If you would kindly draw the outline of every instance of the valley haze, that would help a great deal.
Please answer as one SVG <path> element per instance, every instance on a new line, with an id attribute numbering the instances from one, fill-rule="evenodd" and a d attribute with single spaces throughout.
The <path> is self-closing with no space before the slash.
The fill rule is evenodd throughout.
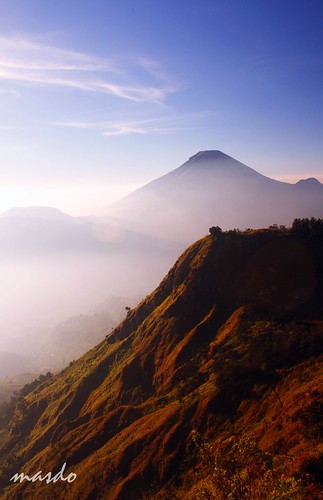
<path id="1" fill-rule="evenodd" d="M 275 226 L 265 229 L 225 232 L 215 227 L 205 236 L 188 247 L 175 262 L 158 287 L 127 314 L 123 321 L 99 343 L 57 374 L 48 374 L 26 385 L 10 403 L 0 406 L 0 493 L 3 500 L 16 500 L 21 498 L 123 500 L 174 498 L 211 499 L 227 500 L 234 491 L 241 500 L 252 498 L 291 498 L 317 500 L 321 495 L 323 373 L 322 369 L 323 339 L 323 219 L 295 219 L 291 229 Z M 61 471 L 63 462 L 77 479 L 68 485 L 58 480 L 49 486 L 37 480 L 43 471 Z M 19 478 L 19 470 L 36 480 L 10 483 L 10 478 Z"/>
<path id="2" fill-rule="evenodd" d="M 322 489 L 323 377 L 322 365 L 323 305 L 323 2 L 286 0 L 153 0 L 70 0 L 66 1 L 0 0 L 0 500 L 125 500 L 154 499 L 227 500 L 232 497 L 273 498 L 318 499 Z M 76 475 L 70 485 L 66 480 L 66 470 Z"/>
<path id="3" fill-rule="evenodd" d="M 154 289 L 187 245 L 206 234 L 210 226 L 219 226 L 226 230 L 265 227 L 273 224 L 290 226 L 295 218 L 323 216 L 323 186 L 317 179 L 304 179 L 292 184 L 271 179 L 220 151 L 199 151 L 178 168 L 138 189 L 131 194 L 101 210 L 101 216 L 73 217 L 51 207 L 12 208 L 0 216 L 0 249 L 2 285 L 1 289 L 0 350 L 4 356 L 7 351 L 18 362 L 12 366 L 21 371 L 57 369 L 84 352 L 100 340 L 108 330 L 117 324 L 125 314 L 125 307 L 134 305 Z M 78 341 L 76 331 L 84 329 L 82 322 L 89 328 Z M 101 313 L 105 306 L 110 308 L 110 316 Z M 57 332 L 65 330 L 66 334 L 59 337 Z M 59 347 L 58 337 L 63 344 Z"/>

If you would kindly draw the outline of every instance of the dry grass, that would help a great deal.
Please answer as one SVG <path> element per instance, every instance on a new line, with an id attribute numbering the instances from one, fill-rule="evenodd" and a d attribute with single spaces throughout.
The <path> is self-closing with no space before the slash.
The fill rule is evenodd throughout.
<path id="1" fill-rule="evenodd" d="M 24 490 L 26 496 L 70 499 L 95 497 L 112 499 L 171 498 L 216 498 L 216 478 L 203 462 L 192 440 L 192 429 L 198 429 L 204 441 L 216 449 L 232 435 L 255 442 L 253 451 L 276 461 L 274 476 L 287 472 L 279 467 L 288 456 L 290 488 L 297 487 L 296 475 L 319 469 L 318 460 L 322 453 L 320 419 L 322 395 L 322 361 L 320 357 L 323 320 L 319 313 L 322 299 L 322 239 L 305 237 L 284 231 L 249 231 L 244 234 L 225 235 L 218 240 L 208 237 L 197 242 L 182 255 L 156 290 L 128 314 L 127 318 L 101 343 L 70 366 L 18 401 L 8 426 L 0 435 L 0 451 L 6 463 L 2 468 L 2 485 L 7 485 L 10 471 L 59 470 L 64 461 L 79 477 L 69 486 L 57 482 L 50 492 L 42 483 L 12 486 L 2 494 L 4 499 Z M 298 248 L 292 260 L 288 252 L 292 248 Z M 248 471 L 241 469 L 236 479 L 244 477 Z M 221 475 L 231 464 L 222 464 Z M 267 460 L 265 473 L 271 475 Z"/>

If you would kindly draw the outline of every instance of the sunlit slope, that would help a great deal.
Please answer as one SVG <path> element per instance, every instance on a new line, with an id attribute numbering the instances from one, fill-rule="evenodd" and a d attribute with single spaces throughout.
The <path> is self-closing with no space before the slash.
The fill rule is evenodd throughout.
<path id="1" fill-rule="evenodd" d="M 12 473 L 19 471 L 32 474 L 40 470 L 58 472 L 65 461 L 78 478 L 70 484 L 59 482 L 48 485 L 37 482 L 9 486 L 2 498 L 126 499 L 155 498 L 171 491 L 174 498 L 185 498 L 189 491 L 194 497 L 195 486 L 201 478 L 196 476 L 195 466 L 199 459 L 190 434 L 196 428 L 204 438 L 215 442 L 234 433 L 251 435 L 265 451 L 274 456 L 290 456 L 292 463 L 290 474 L 304 469 L 305 463 L 314 463 L 321 451 L 318 409 L 322 388 L 321 342 L 323 330 L 322 305 L 323 290 L 322 227 L 316 231 L 253 231 L 245 233 L 225 233 L 216 238 L 209 236 L 197 242 L 182 255 L 156 290 L 128 314 L 127 318 L 102 342 L 69 367 L 19 399 L 7 427 L 3 424 L 1 439 L 2 472 L 1 485 L 7 486 Z"/>
<path id="2" fill-rule="evenodd" d="M 308 179 L 294 185 L 270 179 L 220 151 L 200 151 L 178 168 L 146 185 L 118 202 L 105 209 L 106 214 L 116 219 L 122 226 L 139 230 L 157 236 L 189 243 L 205 234 L 205 228 L 215 224 L 227 229 L 257 227 L 265 227 L 274 223 L 291 225 L 294 218 L 301 217 L 323 217 L 323 187 L 316 179 Z"/>

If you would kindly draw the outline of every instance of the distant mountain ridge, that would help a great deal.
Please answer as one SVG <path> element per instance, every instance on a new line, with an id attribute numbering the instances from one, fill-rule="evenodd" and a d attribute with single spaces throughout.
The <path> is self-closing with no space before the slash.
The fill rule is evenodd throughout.
<path id="1" fill-rule="evenodd" d="M 319 217 L 323 215 L 323 186 L 315 179 L 304 180 L 294 185 L 269 178 L 220 151 L 210 150 L 197 153 L 181 166 L 167 174 L 145 185 L 121 200 L 106 208 L 106 214 L 115 219 L 121 226 L 135 228 L 144 233 L 163 236 L 186 244 L 204 235 L 210 224 L 216 224 L 226 229 L 255 227 L 265 227 L 271 224 L 279 224 L 291 225 L 294 218 L 311 217 Z"/>
<path id="2" fill-rule="evenodd" d="M 299 180 L 296 184 L 296 186 L 308 188 L 313 188 L 319 190 L 323 189 L 322 188 L 322 184 L 315 178 L 306 178 L 308 179 L 303 179 Z"/>
<path id="3" fill-rule="evenodd" d="M 120 228 L 108 218 L 101 217 L 73 217 L 53 207 L 30 206 L 32 207 L 17 207 L 0 214 L 0 256 L 58 254 L 76 252 L 80 254 L 88 252 L 96 252 L 100 253 L 120 251 L 125 252 L 135 250 L 153 251 L 159 248 L 171 249 L 179 247 L 168 241 L 163 242 L 161 238 L 139 233 L 134 229 Z"/>
<path id="4" fill-rule="evenodd" d="M 56 208 L 45 206 L 28 206 L 26 207 L 14 207 L 0 214 L 0 217 L 34 217 L 42 219 L 53 220 L 65 220 L 72 219 L 72 216 L 69 215 Z"/>
<path id="5" fill-rule="evenodd" d="M 268 226 L 274 224 L 291 224 L 294 218 L 323 216 L 323 186 L 315 179 L 302 180 L 293 185 L 273 180 L 219 151 L 198 152 L 180 167 L 144 186 L 108 208 L 106 217 L 73 217 L 51 207 L 16 207 L 0 215 L 0 249 L 3 298 L 0 307 L 0 326 L 9 340 L 0 344 L 0 350 L 15 351 L 24 354 L 27 347 L 23 341 L 32 331 L 40 332 L 37 326 L 50 330 L 58 323 L 71 316 L 88 313 L 109 295 L 144 296 L 158 284 L 171 264 L 189 243 L 205 235 L 211 226 L 219 226 L 224 229 Z"/>

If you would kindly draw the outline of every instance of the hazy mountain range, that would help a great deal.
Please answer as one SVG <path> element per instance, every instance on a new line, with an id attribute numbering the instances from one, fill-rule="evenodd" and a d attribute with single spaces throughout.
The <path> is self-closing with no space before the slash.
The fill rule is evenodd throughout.
<path id="1" fill-rule="evenodd" d="M 323 213 L 323 185 L 316 179 L 302 180 L 295 184 L 290 184 L 271 179 L 250 168 L 220 151 L 200 151 L 180 167 L 146 185 L 105 210 L 106 214 L 116 219 L 122 227 L 133 228 L 144 233 L 188 243 L 204 235 L 210 226 L 217 225 L 225 229 L 266 227 L 272 224 L 291 224 L 294 218 L 311 217 L 321 217 Z"/>
<path id="2" fill-rule="evenodd" d="M 219 151 L 202 151 L 193 156 L 182 166 L 150 183 L 104 210 L 105 215 L 100 217 L 73 217 L 51 207 L 13 208 L 0 216 L 0 349 L 44 360 L 44 355 L 38 350 L 48 342 L 53 348 L 52 333 L 56 326 L 70 317 L 95 314 L 97 306 L 111 296 L 144 297 L 157 285 L 172 264 L 188 244 L 208 233 L 209 227 L 217 225 L 226 228 L 262 227 L 272 224 L 291 224 L 293 219 L 299 217 L 323 216 L 323 186 L 315 179 L 302 180 L 293 185 L 270 179 Z M 91 333 L 86 341 L 83 334 L 82 345 L 91 346 Z M 61 348 L 52 357 L 61 356 Z M 78 345 L 73 352 L 80 352 Z M 68 352 L 73 351 L 71 344 Z"/>
<path id="3" fill-rule="evenodd" d="M 52 207 L 38 207 L 12 208 L 0 216 L 0 253 L 11 254 L 29 252 L 77 252 L 134 250 L 150 252 L 157 249 L 165 250 L 171 248 L 171 242 L 181 241 L 187 244 L 206 233 L 211 225 L 218 225 L 225 229 L 266 227 L 271 224 L 291 224 L 294 218 L 317 217 L 323 216 L 323 185 L 315 178 L 301 180 L 294 185 L 270 179 L 220 151 L 201 151 L 192 157 L 180 167 L 140 188 L 121 200 L 102 210 L 105 216 L 97 217 L 72 217 Z M 173 246 L 173 251 L 177 252 L 179 247 Z"/>
<path id="4" fill-rule="evenodd" d="M 243 492 L 237 498 L 260 498 L 320 498 L 322 474 L 322 421 L 323 247 L 323 221 L 294 225 L 292 230 L 278 229 L 224 233 L 200 239 L 184 252 L 155 291 L 142 301 L 106 339 L 60 373 L 25 387 L 15 401 L 2 407 L 0 413 L 0 453 L 3 459 L 0 475 L 3 499 L 26 498 L 106 499 L 113 500 L 176 498 L 207 499 L 213 498 L 228 499 L 233 491 Z M 72 472 L 78 475 L 71 485 L 60 481 L 49 485 L 35 481 L 9 485 L 9 480 L 16 471 L 33 475 L 38 471 L 58 473 L 65 462 L 67 468 L 66 475 Z"/>
<path id="5" fill-rule="evenodd" d="M 131 229 L 123 228 L 107 218 L 87 217 L 73 217 L 64 213 L 57 209 L 49 207 L 27 207 L 23 208 L 14 208 L 0 215 L 0 256 L 10 258 L 23 255 L 27 257 L 61 254 L 111 253 L 116 252 L 144 252 L 155 253 L 161 251 L 167 252 L 172 246 L 171 242 L 146 234 L 140 234 L 135 228 Z M 178 248 L 173 243 L 173 249 Z"/>
<path id="6" fill-rule="evenodd" d="M 144 498 L 227 499 L 235 487 L 252 489 L 255 497 L 266 498 L 271 494 L 300 498 L 317 498 L 322 480 L 321 445 L 323 297 L 322 220 L 311 219 L 323 215 L 323 187 L 316 179 L 307 179 L 292 185 L 270 179 L 218 151 L 201 151 L 182 166 L 105 209 L 104 217 L 71 217 L 47 206 L 10 210 L 0 218 L 0 349 L 15 366 L 37 360 L 40 365 L 54 358 L 69 365 L 56 375 L 46 374 L 25 386 L 16 398 L 0 406 L 0 496 L 5 499 L 24 498 L 68 499 L 87 498 L 126 500 Z M 9 480 L 15 472 L 59 471 L 65 462 L 78 479 L 67 487 L 62 481 L 49 485 L 37 482 L 10 485 Z M 215 231 L 192 244 L 178 259 L 183 248 L 205 234 L 213 225 L 232 230 L 227 232 Z M 270 229 L 237 231 L 231 229 L 271 225 Z M 110 296 L 127 297 L 114 302 L 105 300 Z M 293 219 L 307 217 L 289 229 Z M 154 292 L 148 294 L 171 268 Z M 111 332 L 120 317 L 124 320 Z M 89 349 L 80 359 L 72 359 Z M 132 296 L 139 305 L 133 308 Z"/>

